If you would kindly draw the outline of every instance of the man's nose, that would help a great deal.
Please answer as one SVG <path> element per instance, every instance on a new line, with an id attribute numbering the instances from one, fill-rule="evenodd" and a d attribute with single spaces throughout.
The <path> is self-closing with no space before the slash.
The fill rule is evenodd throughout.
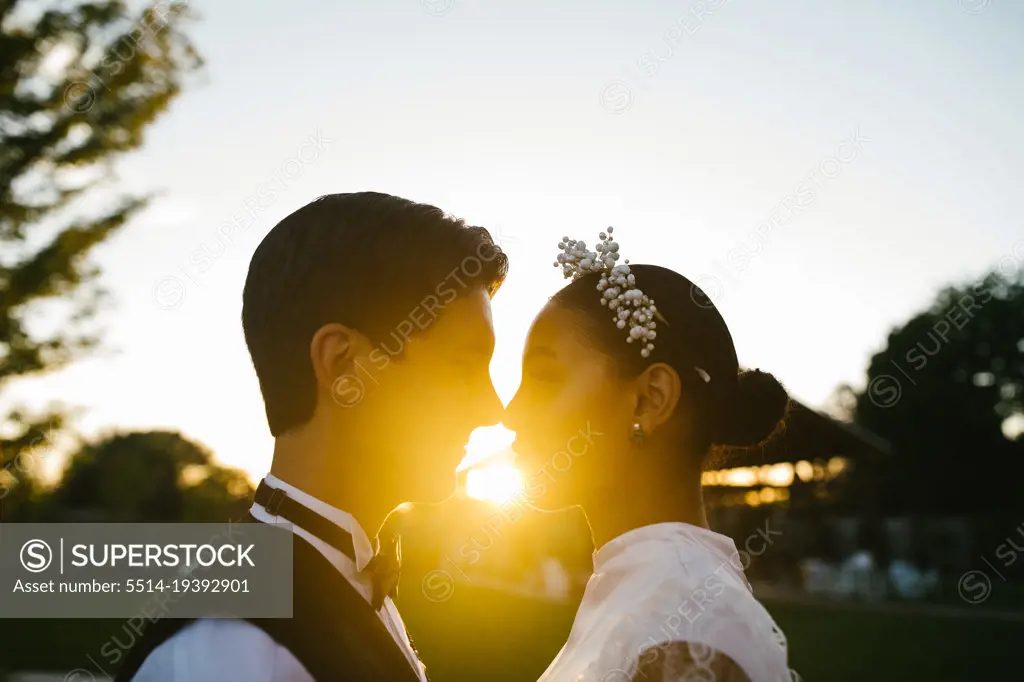
<path id="1" fill-rule="evenodd" d="M 475 416 L 480 426 L 488 426 L 496 424 L 502 420 L 504 409 L 502 403 L 495 390 L 492 382 L 488 380 L 480 398 Z"/>

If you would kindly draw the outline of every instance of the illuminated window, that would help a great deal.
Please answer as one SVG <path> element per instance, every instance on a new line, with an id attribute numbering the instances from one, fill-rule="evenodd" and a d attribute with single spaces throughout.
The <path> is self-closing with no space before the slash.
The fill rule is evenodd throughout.
<path id="1" fill-rule="evenodd" d="M 829 460 L 827 464 L 827 469 L 830 477 L 833 478 L 837 477 L 848 468 L 848 463 L 844 458 L 838 457 L 834 457 Z"/>
<path id="2" fill-rule="evenodd" d="M 808 482 L 812 480 L 814 473 L 811 463 L 805 460 L 797 462 L 795 468 L 795 472 L 802 482 Z"/>
<path id="3" fill-rule="evenodd" d="M 794 477 L 794 469 L 792 464 L 787 463 L 780 463 L 766 467 L 762 467 L 760 482 L 765 485 L 777 487 L 787 487 L 792 484 Z"/>

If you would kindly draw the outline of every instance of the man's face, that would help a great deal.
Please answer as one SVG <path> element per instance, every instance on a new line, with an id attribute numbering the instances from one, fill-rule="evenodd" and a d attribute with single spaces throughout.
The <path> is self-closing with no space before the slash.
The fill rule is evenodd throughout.
<path id="1" fill-rule="evenodd" d="M 374 462 L 374 469 L 387 479 L 387 488 L 412 501 L 431 502 L 446 498 L 454 491 L 456 467 L 464 455 L 464 446 L 475 428 L 500 421 L 502 406 L 494 390 L 488 370 L 495 344 L 489 297 L 481 286 L 468 290 L 432 315 L 421 310 L 410 311 L 410 319 L 418 328 L 413 335 L 396 330 L 357 362 L 355 369 L 359 382 L 339 386 L 334 399 L 344 408 L 346 400 L 358 399 L 358 427 L 370 430 L 358 436 L 360 441 L 377 445 L 369 448 L 387 461 Z"/>

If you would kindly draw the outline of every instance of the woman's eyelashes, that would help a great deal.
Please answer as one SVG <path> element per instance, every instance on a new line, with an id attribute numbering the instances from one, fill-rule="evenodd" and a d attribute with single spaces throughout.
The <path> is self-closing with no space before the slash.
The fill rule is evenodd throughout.
<path id="1" fill-rule="evenodd" d="M 564 374 L 560 367 L 549 361 L 541 361 L 539 362 L 527 362 L 524 368 L 524 376 L 535 381 L 545 383 L 557 383 L 563 378 Z"/>

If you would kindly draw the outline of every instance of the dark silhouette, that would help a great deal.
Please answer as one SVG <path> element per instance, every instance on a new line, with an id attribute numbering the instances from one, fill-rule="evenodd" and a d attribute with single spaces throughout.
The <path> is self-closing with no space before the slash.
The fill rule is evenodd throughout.
<path id="1" fill-rule="evenodd" d="M 249 507 L 253 490 L 244 472 L 215 464 L 208 450 L 174 432 L 153 431 L 118 434 L 84 447 L 70 459 L 60 485 L 23 510 L 24 520 L 118 522 L 226 522 L 240 517 Z"/>
<path id="2" fill-rule="evenodd" d="M 872 356 L 867 374 L 867 389 L 855 395 L 854 420 L 890 441 L 896 454 L 888 464 L 881 483 L 885 509 L 891 513 L 919 512 L 960 513 L 1018 508 L 1024 501 L 1024 438 L 1009 439 L 1002 431 L 1003 422 L 1013 414 L 1021 414 L 1024 397 L 1024 272 L 1011 277 L 993 273 L 973 284 L 942 290 L 931 307 L 890 333 L 885 349 Z"/>

